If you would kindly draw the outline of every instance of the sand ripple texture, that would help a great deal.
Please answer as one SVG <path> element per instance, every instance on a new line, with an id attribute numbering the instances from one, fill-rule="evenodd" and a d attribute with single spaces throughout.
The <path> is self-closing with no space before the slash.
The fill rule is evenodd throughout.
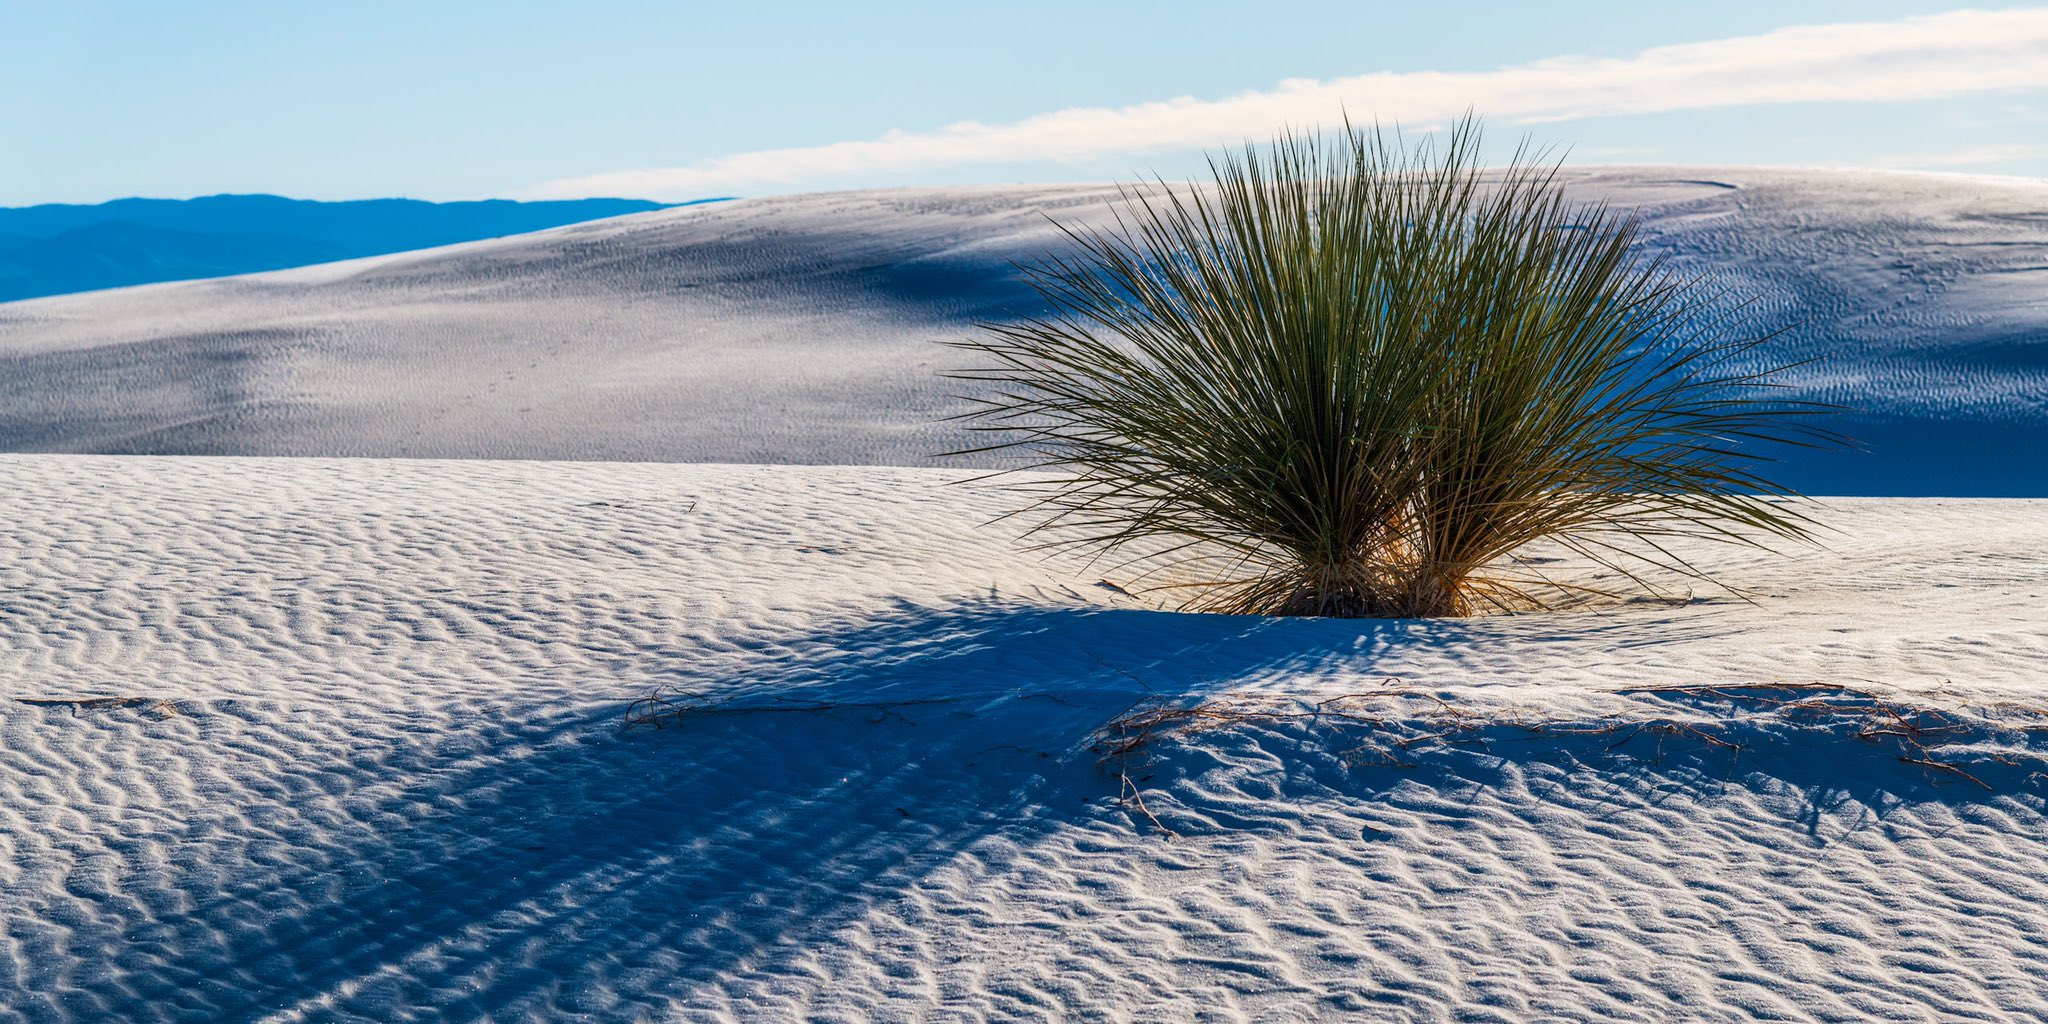
<path id="1" fill-rule="evenodd" d="M 1174 840 L 1135 813 L 1086 746 L 1091 731 L 1139 699 L 1248 691 L 1316 698 L 1399 678 L 1451 700 L 1510 707 L 1569 726 L 1641 683 L 1831 682 L 2038 702 L 2048 685 L 2048 504 L 2013 501 L 1853 501 L 1834 506 L 1832 550 L 1772 558 L 1701 552 L 1754 595 L 1458 623 L 1337 623 L 1166 614 L 1097 584 L 1101 570 L 1023 553 L 989 518 L 1002 500 L 935 470 L 611 464 L 5 456 L 0 470 L 0 1021 L 1569 1020 L 2007 1021 L 2048 1018 L 2048 836 L 2036 735 L 1999 732 L 1972 747 L 1983 789 L 1840 733 L 1755 727 L 1741 752 L 1689 740 L 1547 731 L 1416 749 L 1406 768 L 1359 756 L 1354 739 L 1299 723 L 1232 727 L 1161 744 L 1134 778 Z M 742 709 L 623 731 L 626 703 L 664 686 Z"/>
<path id="2" fill-rule="evenodd" d="M 943 417 L 967 407 L 940 371 L 970 360 L 938 343 L 972 337 L 976 323 L 1044 312 L 1015 268 L 1064 247 L 1047 216 L 1083 226 L 1105 222 L 1111 189 L 1079 186 L 915 189 L 776 197 L 662 211 L 489 241 L 271 273 L 0 304 L 0 450 L 110 453 L 570 459 L 917 465 L 976 441 Z M 2048 496 L 2048 240 L 2048 182 L 1955 175 L 1738 169 L 1596 168 L 1569 172 L 1574 196 L 1640 210 L 1646 251 L 1737 288 L 1781 335 L 1769 355 L 1803 365 L 1791 380 L 1800 394 L 1849 407 L 1840 423 L 1868 452 L 1786 452 L 1780 475 L 1809 494 Z"/>

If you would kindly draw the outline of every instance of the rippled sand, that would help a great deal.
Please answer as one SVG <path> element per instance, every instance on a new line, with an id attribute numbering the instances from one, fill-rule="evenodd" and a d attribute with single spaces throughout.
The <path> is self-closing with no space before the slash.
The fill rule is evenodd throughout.
<path id="1" fill-rule="evenodd" d="M 1992 701 L 2048 702 L 2048 502 L 1848 500 L 1830 503 L 1830 550 L 1697 553 L 1751 598 L 1699 591 L 1692 601 L 1449 622 L 1283 621 L 1165 613 L 1099 584 L 1102 569 L 1026 554 L 992 517 L 1003 498 L 934 470 L 575 463 L 0 456 L 0 881 L 0 1020 L 1315 1020 L 2009 1020 L 2048 1017 L 2048 845 L 2039 735 L 2001 718 Z M 1418 719 L 1378 739 L 1310 722 L 1250 723 L 1162 741 L 1131 776 L 1172 840 L 1129 805 L 1087 744 L 1094 730 L 1135 703 L 1250 692 L 1293 702 L 1382 687 L 1390 675 L 1497 722 L 1453 743 L 1423 739 Z M 1954 756 L 1986 785 L 1900 761 L 1897 745 L 1624 686 L 1839 683 L 1984 711 Z M 625 731 L 628 702 L 655 690 L 696 692 L 729 710 Z M 1609 729 L 1632 713 L 1717 728 L 1739 751 L 1674 732 Z"/>

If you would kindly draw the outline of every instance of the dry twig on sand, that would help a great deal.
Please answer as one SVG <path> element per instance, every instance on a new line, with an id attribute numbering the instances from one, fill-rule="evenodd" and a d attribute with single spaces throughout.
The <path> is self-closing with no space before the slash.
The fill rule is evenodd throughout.
<path id="1" fill-rule="evenodd" d="M 1884 738 L 1897 739 L 1907 750 L 1898 757 L 1903 762 L 1958 776 L 1988 790 L 1994 788 L 1953 761 L 1940 757 L 1935 749 L 1966 737 L 1976 727 L 1958 716 L 1966 703 L 1953 694 L 1939 691 L 1931 695 L 1952 701 L 1955 707 L 1910 706 L 1868 690 L 1825 684 L 1776 683 L 1741 687 L 1687 686 L 1638 688 L 1620 692 L 1718 698 L 1736 704 L 1760 705 L 1786 718 L 1847 720 L 1859 740 L 1874 741 Z M 2004 702 L 1991 708 L 2005 713 L 2048 718 L 2048 711 Z M 2048 722 L 2021 723 L 2015 726 L 2026 732 L 2048 727 Z"/>
<path id="2" fill-rule="evenodd" d="M 624 728 L 649 727 L 658 729 L 680 724 L 686 719 L 704 716 L 854 710 L 877 711 L 876 721 L 892 718 L 909 722 L 900 712 L 901 708 L 952 702 L 952 698 L 930 698 L 865 702 L 822 701 L 776 695 L 754 702 L 744 702 L 736 697 L 713 697 L 703 692 L 663 687 L 632 701 L 623 716 Z"/>
<path id="3" fill-rule="evenodd" d="M 1389 698 L 1411 698 L 1435 702 L 1421 717 L 1447 718 L 1453 730 L 1462 729 L 1469 713 L 1426 691 L 1399 688 L 1399 680 L 1387 679 L 1387 689 L 1334 696 L 1308 704 L 1280 697 L 1242 696 L 1213 698 L 1183 707 L 1152 699 L 1140 703 L 1098 728 L 1090 747 L 1099 755 L 1098 763 L 1118 777 L 1120 801 L 1134 808 L 1167 838 L 1179 837 L 1145 803 L 1139 779 L 1132 778 L 1133 769 L 1162 738 L 1244 724 L 1298 722 L 1350 728 L 1385 729 L 1399 717 L 1411 721 L 1421 720 L 1417 715 L 1394 716 L 1375 708 L 1374 701 Z"/>
<path id="4" fill-rule="evenodd" d="M 1728 734 L 1731 723 L 1764 721 L 1783 726 L 1833 728 L 1864 742 L 1895 741 L 1901 745 L 1898 760 L 1990 789 L 1994 787 L 1967 769 L 1952 751 L 1999 728 L 2025 733 L 2048 731 L 2048 710 L 2009 702 L 1975 705 L 1945 690 L 1924 695 L 1919 703 L 1858 688 L 1826 684 L 1774 683 L 1738 686 L 1653 686 L 1611 691 L 1633 699 L 1632 706 L 1605 716 L 1576 720 L 1545 719 L 1501 708 L 1482 709 L 1462 706 L 1439 694 L 1400 685 L 1390 678 L 1381 689 L 1315 700 L 1265 695 L 1223 695 L 1181 706 L 1149 699 L 1102 725 L 1091 742 L 1100 764 L 1118 778 L 1120 799 L 1170 839 L 1179 835 L 1146 802 L 1135 772 L 1162 741 L 1234 726 L 1295 724 L 1365 732 L 1367 740 L 1345 752 L 1352 763 L 1407 768 L 1417 767 L 1399 753 L 1424 744 L 1486 739 L 1482 731 L 1507 728 L 1535 735 L 1595 736 L 1626 732 L 1603 749 L 1613 752 L 1641 733 L 1686 737 L 1730 752 L 1751 749 Z M 1642 698 L 1710 699 L 1726 705 L 1720 716 L 1681 715 Z M 2018 761 L 1996 752 L 1983 756 L 2010 765 Z M 1355 756 L 1371 748 L 1372 758 Z"/>
<path id="5" fill-rule="evenodd" d="M 15 697 L 16 702 L 35 707 L 61 707 L 69 709 L 75 718 L 90 712 L 98 712 L 126 708 L 139 708 L 147 711 L 159 719 L 174 717 L 178 714 L 177 702 L 172 699 L 136 697 L 49 698 Z"/>

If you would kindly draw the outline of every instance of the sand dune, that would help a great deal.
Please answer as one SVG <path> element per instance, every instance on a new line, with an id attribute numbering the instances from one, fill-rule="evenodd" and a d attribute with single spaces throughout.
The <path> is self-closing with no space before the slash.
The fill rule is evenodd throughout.
<path id="1" fill-rule="evenodd" d="M 1101 218 L 1103 188 L 991 188 L 814 195 L 675 210 L 476 244 L 258 275 L 0 305 L 0 448 L 73 452 L 0 458 L 0 1021 L 813 1020 L 2008 1020 L 2048 1018 L 2048 699 L 2048 502 L 1840 498 L 1820 513 L 1827 547 L 1786 551 L 1680 550 L 1740 588 L 1523 616 L 1368 622 L 1171 614 L 1122 590 L 1101 566 L 1028 554 L 994 517 L 1005 497 L 924 462 L 958 443 L 940 341 L 1033 307 L 1012 266 L 1058 242 L 1042 216 Z M 1685 268 L 1734 276 L 1798 326 L 1779 341 L 1805 395 L 1848 403 L 1875 452 L 1788 463 L 1793 483 L 1848 494 L 2048 494 L 2048 184 L 1927 175 L 1585 171 L 1575 188 L 1644 207 L 1650 244 Z M 1131 709 L 1229 698 L 1266 715 L 1160 736 L 1133 760 L 1101 764 L 1096 731 Z M 657 693 L 686 712 L 627 730 L 634 701 Z"/>
<path id="2" fill-rule="evenodd" d="M 1164 614 L 1104 586 L 1080 564 L 1028 555 L 985 521 L 1001 498 L 930 469 L 341 460 L 0 457 L 0 922 L 1 1020 L 1298 1020 L 2015 1020 L 2048 1016 L 2048 860 L 2041 738 L 1992 703 L 2039 697 L 2048 650 L 2048 519 L 2039 502 L 1850 500 L 1833 506 L 1831 551 L 1699 555 L 1754 595 L 1449 622 L 1346 622 Z M 1423 740 L 1424 715 L 1388 735 L 1410 768 L 1360 750 L 1361 736 L 1298 722 L 1224 728 L 1160 746 L 1138 780 L 1173 841 L 1128 807 L 1086 746 L 1091 731 L 1136 701 L 1248 691 L 1296 701 L 1377 688 L 1388 675 L 1504 723 L 1455 742 Z M 1897 748 L 1815 722 L 1796 727 L 1690 697 L 1615 694 L 1621 686 L 1776 682 L 1852 683 L 1981 710 L 1952 754 L 1992 788 L 1900 761 Z M 622 732 L 626 702 L 664 686 L 753 709 Z M 1681 732 L 1586 732 L 1627 714 L 1663 715 L 1746 745 L 1732 751 Z"/>
<path id="3" fill-rule="evenodd" d="M 17 451 L 334 456 L 338 455 L 922 465 L 965 439 L 941 417 L 960 408 L 935 372 L 959 359 L 934 343 L 967 335 L 973 322 L 1037 309 L 1011 266 L 1059 245 L 1043 214 L 1089 224 L 1105 216 L 1103 187 L 902 190 L 784 197 L 660 212 L 480 243 L 267 274 L 0 305 L 0 447 Z M 1687 269 L 1714 272 L 1759 296 L 1764 312 L 1791 329 L 1777 349 L 1786 358 L 1819 360 L 1795 378 L 1802 393 L 1853 407 L 1843 423 L 1873 454 L 1793 454 L 1782 475 L 1813 493 L 2048 496 L 2048 268 L 2048 183 L 1961 176 L 1659 168 L 1574 171 L 1579 195 L 1643 208 L 1650 245 Z"/>

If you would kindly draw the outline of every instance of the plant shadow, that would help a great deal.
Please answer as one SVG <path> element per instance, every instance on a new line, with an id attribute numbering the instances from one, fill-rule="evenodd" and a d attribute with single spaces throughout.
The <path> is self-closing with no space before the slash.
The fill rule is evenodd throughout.
<path id="1" fill-rule="evenodd" d="M 716 706 L 643 729 L 621 727 L 630 693 L 568 709 L 509 705 L 457 709 L 458 727 L 405 754 L 335 751 L 271 765 L 287 794 L 342 775 L 353 779 L 341 827 L 319 826 L 285 801 L 234 809 L 248 819 L 270 821 L 290 854 L 167 874 L 146 900 L 174 908 L 141 932 L 102 935 L 101 956 L 124 969 L 94 1002 L 65 1009 L 135 1019 L 644 1018 L 674 1013 L 738 971 L 779 971 L 871 916 L 914 899 L 934 872 L 969 855 L 996 864 L 1065 828 L 1105 829 L 1134 844 L 1153 840 L 1089 745 L 1101 725 L 1141 701 L 1181 701 L 1341 671 L 1370 677 L 1374 653 L 1413 644 L 1469 644 L 1480 624 L 1255 619 L 1114 608 L 1044 608 L 993 600 L 945 610 L 914 607 L 748 650 L 717 673 L 679 668 L 672 683 Z M 1487 733 L 1415 769 L 1361 763 L 1305 733 L 1268 737 L 1284 768 L 1350 800 L 1375 801 L 1419 779 L 1446 792 L 1494 785 L 1513 763 L 1619 764 L 1622 775 L 1650 761 L 1616 762 L 1607 736 Z M 1761 768 L 1815 793 L 1841 788 L 1838 752 Z M 406 726 L 400 713 L 337 707 L 362 749 Z M 1199 742 L 1172 752 L 1162 787 L 1209 770 Z M 1196 805 L 1187 833 L 1273 824 Z M 1858 771 L 1865 803 L 1910 782 L 1908 774 Z M 1660 768 L 1656 778 L 1727 782 L 1708 759 L 1684 774 Z M 277 711 L 231 702 L 198 716 L 275 716 Z M 1616 622 L 1613 642 L 1647 642 L 1640 623 Z M 1904 799 L 1961 798 L 1952 787 L 1899 794 Z"/>

